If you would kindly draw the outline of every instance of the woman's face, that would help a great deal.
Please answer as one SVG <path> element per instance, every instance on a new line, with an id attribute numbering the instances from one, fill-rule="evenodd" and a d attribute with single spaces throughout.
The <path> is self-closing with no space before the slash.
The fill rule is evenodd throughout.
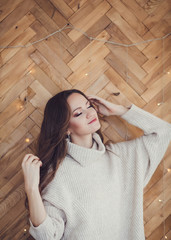
<path id="1" fill-rule="evenodd" d="M 100 129 L 100 124 L 96 110 L 95 110 L 87 99 L 82 95 L 78 93 L 73 93 L 68 97 L 67 101 L 71 109 L 71 116 L 68 129 L 71 134 L 71 136 L 73 136 L 82 137 L 80 136 L 91 134 L 95 132 Z"/>

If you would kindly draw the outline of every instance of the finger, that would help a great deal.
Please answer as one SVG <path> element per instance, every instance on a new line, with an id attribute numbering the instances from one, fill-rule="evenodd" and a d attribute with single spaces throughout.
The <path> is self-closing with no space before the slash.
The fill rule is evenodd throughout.
<path id="1" fill-rule="evenodd" d="M 33 162 L 35 160 L 39 160 L 39 158 L 37 156 L 33 155 L 29 156 L 29 157 L 25 163 L 27 164 L 31 164 L 31 162 Z"/>
<path id="2" fill-rule="evenodd" d="M 33 159 L 31 163 L 36 164 L 40 161 L 37 159 Z"/>
<path id="3" fill-rule="evenodd" d="M 26 154 L 24 157 L 22 163 L 23 161 L 23 163 L 27 161 L 29 157 L 33 155 L 34 154 Z"/>

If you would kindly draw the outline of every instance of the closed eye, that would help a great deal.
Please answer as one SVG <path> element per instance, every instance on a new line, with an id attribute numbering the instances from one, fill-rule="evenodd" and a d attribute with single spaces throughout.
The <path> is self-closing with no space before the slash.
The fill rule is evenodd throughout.
<path id="1" fill-rule="evenodd" d="M 74 117 L 77 117 L 81 115 L 82 113 L 83 112 L 76 114 L 75 113 Z M 94 106 L 93 105 L 90 105 L 86 108 L 90 108 Z"/>

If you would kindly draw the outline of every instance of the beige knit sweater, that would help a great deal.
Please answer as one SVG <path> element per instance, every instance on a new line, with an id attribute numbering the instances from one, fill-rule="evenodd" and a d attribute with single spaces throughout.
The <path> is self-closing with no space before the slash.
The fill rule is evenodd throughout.
<path id="1" fill-rule="evenodd" d="M 143 189 L 150 179 L 164 155 L 171 139 L 171 124 L 170 124 L 132 104 L 131 109 L 121 116 L 126 121 L 144 130 L 144 136 L 132 140 L 115 144 L 104 145 L 97 133 L 93 134 L 94 143 L 91 149 L 85 148 L 68 142 L 68 154 L 59 168 L 52 182 L 44 189 L 42 197 L 48 215 L 43 223 L 35 228 L 30 221 L 30 232 L 33 237 L 38 240 L 130 240 L 144 240 L 143 211 Z"/>

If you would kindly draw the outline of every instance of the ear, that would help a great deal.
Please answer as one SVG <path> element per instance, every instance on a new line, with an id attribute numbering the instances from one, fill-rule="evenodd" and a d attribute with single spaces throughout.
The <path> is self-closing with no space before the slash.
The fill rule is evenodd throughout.
<path id="1" fill-rule="evenodd" d="M 67 131 L 67 135 L 70 135 L 71 133 L 69 129 Z"/>

